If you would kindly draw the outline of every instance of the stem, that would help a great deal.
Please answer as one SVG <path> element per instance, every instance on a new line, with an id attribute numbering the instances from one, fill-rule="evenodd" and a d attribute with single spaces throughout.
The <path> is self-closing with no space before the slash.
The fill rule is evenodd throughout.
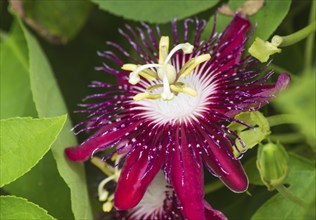
<path id="1" fill-rule="evenodd" d="M 302 40 L 307 37 L 311 34 L 316 30 L 316 21 L 314 21 L 306 27 L 292 34 L 286 36 L 282 36 L 276 35 L 272 37 L 271 43 L 278 47 L 284 47 L 292 45 Z"/>
<path id="2" fill-rule="evenodd" d="M 304 73 L 307 73 L 308 71 L 311 67 L 312 66 L 313 54 L 314 43 L 315 33 L 312 33 L 307 39 L 305 47 L 305 52 L 304 57 L 305 55 L 304 69 Z M 312 3 L 310 13 L 309 21 L 310 23 L 316 20 L 316 1 L 312 1 Z"/>
<path id="3" fill-rule="evenodd" d="M 288 134 L 271 135 L 270 134 L 269 139 L 273 142 L 281 141 L 279 142 L 283 143 L 297 143 L 302 141 L 306 139 L 305 138 L 303 135 L 296 133 L 290 133 Z"/>
<path id="4" fill-rule="evenodd" d="M 300 122 L 296 119 L 295 115 L 291 114 L 281 114 L 279 115 L 278 115 L 267 117 L 268 122 L 271 127 L 274 126 L 285 124 L 296 124 Z"/>
<path id="5" fill-rule="evenodd" d="M 281 194 L 286 198 L 290 200 L 296 204 L 304 208 L 307 208 L 307 204 L 302 200 L 296 196 L 290 191 L 282 184 L 276 186 L 274 186 L 278 191 Z"/>
<path id="6" fill-rule="evenodd" d="M 211 193 L 223 187 L 224 186 L 222 182 L 220 180 L 216 180 L 218 181 L 215 181 L 206 185 L 204 189 L 205 195 L 209 193 Z"/>

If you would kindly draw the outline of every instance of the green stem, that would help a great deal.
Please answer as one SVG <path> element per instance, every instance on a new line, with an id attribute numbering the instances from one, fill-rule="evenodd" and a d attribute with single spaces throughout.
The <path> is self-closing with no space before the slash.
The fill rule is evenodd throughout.
<path id="1" fill-rule="evenodd" d="M 276 142 L 279 141 L 284 144 L 287 143 L 297 143 L 305 140 L 305 138 L 302 134 L 296 133 L 291 133 L 289 134 L 282 134 L 274 135 L 270 135 L 269 138 L 272 142 Z"/>
<path id="2" fill-rule="evenodd" d="M 271 43 L 278 47 L 284 47 L 292 45 L 302 40 L 307 37 L 311 34 L 316 30 L 316 21 L 314 21 L 306 27 L 292 34 L 286 36 L 282 36 L 276 35 L 272 37 Z"/>
<path id="3" fill-rule="evenodd" d="M 305 47 L 305 51 L 304 68 L 304 73 L 307 73 L 311 67 L 312 66 L 313 54 L 314 45 L 315 33 L 312 33 L 307 39 Z M 312 3 L 310 13 L 309 21 L 310 23 L 316 20 L 316 1 L 312 1 Z"/>
<path id="4" fill-rule="evenodd" d="M 206 185 L 204 189 L 205 193 L 206 194 L 211 193 L 223 187 L 224 186 L 223 184 L 220 180 L 216 180 L 218 181 L 215 181 Z"/>
<path id="5" fill-rule="evenodd" d="M 307 208 L 307 204 L 302 200 L 296 196 L 291 192 L 282 184 L 276 186 L 274 186 L 278 191 L 281 194 L 286 198 L 290 200 L 296 204 L 304 208 Z"/>
<path id="6" fill-rule="evenodd" d="M 285 124 L 297 124 L 299 122 L 295 116 L 296 115 L 290 114 L 282 114 L 278 115 L 267 117 L 268 122 L 271 127 L 274 126 Z"/>

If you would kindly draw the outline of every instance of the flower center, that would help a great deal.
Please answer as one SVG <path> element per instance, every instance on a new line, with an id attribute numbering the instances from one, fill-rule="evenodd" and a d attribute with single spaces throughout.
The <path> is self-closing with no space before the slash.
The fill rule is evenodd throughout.
<path id="1" fill-rule="evenodd" d="M 136 101 L 139 101 L 145 99 L 161 99 L 165 101 L 169 101 L 174 99 L 179 93 L 183 93 L 190 96 L 196 96 L 197 92 L 194 88 L 186 85 L 182 82 L 179 82 L 179 79 L 187 77 L 198 65 L 210 59 L 210 54 L 203 54 L 199 56 L 192 58 L 185 63 L 178 72 L 177 72 L 175 67 L 171 64 L 171 58 L 177 51 L 182 50 L 184 54 L 188 54 L 192 53 L 194 48 L 191 44 L 187 43 L 182 43 L 177 45 L 169 52 L 169 37 L 165 36 L 162 36 L 159 43 L 159 63 L 147 64 L 143 65 L 129 64 L 124 64 L 122 67 L 123 70 L 131 71 L 129 78 L 129 83 L 135 85 L 140 82 L 142 77 L 148 80 L 153 81 L 158 80 L 157 84 L 149 86 L 145 92 L 139 93 L 132 98 Z M 161 93 L 153 93 L 153 91 L 161 87 L 162 87 Z"/>

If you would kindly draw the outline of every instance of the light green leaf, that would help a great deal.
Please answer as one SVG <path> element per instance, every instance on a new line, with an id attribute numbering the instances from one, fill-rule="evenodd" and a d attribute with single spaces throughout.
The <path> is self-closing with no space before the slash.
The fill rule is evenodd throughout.
<path id="1" fill-rule="evenodd" d="M 181 0 L 164 1 L 156 0 L 152 1 L 134 0 L 130 1 L 122 0 L 115 1 L 111 0 L 90 0 L 100 6 L 100 8 L 116 15 L 124 17 L 124 18 L 139 21 L 144 21 L 154 23 L 164 23 L 169 22 L 173 19 L 176 18 L 180 20 L 206 10 L 210 8 L 215 5 L 218 1 L 179 1 Z"/>
<path id="2" fill-rule="evenodd" d="M 39 44 L 30 32 L 20 23 L 24 32 L 26 39 L 29 51 L 30 74 L 31 84 L 31 88 L 36 108 L 40 117 L 51 117 L 66 113 L 67 111 L 66 107 L 50 66 Z M 91 213 L 91 209 L 89 201 L 84 170 L 84 168 L 82 164 L 75 163 L 68 161 L 64 155 L 64 151 L 65 147 L 76 145 L 76 138 L 70 131 L 72 126 L 69 120 L 67 121 L 64 128 L 52 148 L 53 155 L 57 163 L 57 167 L 59 172 L 69 187 L 71 192 L 72 210 L 76 219 L 92 219 Z"/>
<path id="3" fill-rule="evenodd" d="M 10 34 L 3 37 L 0 43 L 1 50 L 0 63 L 0 78 L 1 76 L 0 85 L 0 100 L 1 118 L 8 118 L 18 116 L 24 117 L 25 116 L 31 116 L 36 117 L 36 112 L 32 98 L 32 95 L 30 89 L 30 85 L 28 71 L 28 58 L 26 44 L 22 31 L 19 27 L 17 23 L 14 23 Z"/>
<path id="4" fill-rule="evenodd" d="M 266 41 L 273 33 L 281 23 L 287 14 L 289 10 L 291 4 L 291 0 L 266 0 L 262 8 L 258 12 L 251 16 L 249 18 L 253 26 L 257 23 L 258 25 L 253 36 L 248 42 L 252 43 L 254 38 L 258 37 Z M 230 22 L 233 17 L 229 16 L 218 14 L 217 16 L 216 29 L 218 32 L 222 32 Z M 202 37 L 207 38 L 211 32 L 213 27 L 214 22 L 212 17 L 207 24 L 206 28 L 203 33 Z M 228 5 L 233 9 L 236 9 L 242 5 L 245 1 L 229 1 Z"/>
<path id="5" fill-rule="evenodd" d="M 0 181 L 0 187 L 1 187 L 15 180 L 30 170 L 44 155 L 48 151 L 63 127 L 66 120 L 66 115 L 54 118 L 44 118 L 40 119 L 24 118 L 16 118 L 1 120 L 1 160 L 0 158 L 1 165 L 0 172 L 1 176 Z"/>
<path id="6" fill-rule="evenodd" d="M 267 120 L 263 115 L 263 114 L 258 111 L 254 112 L 243 112 L 234 117 L 236 118 L 235 119 L 239 120 L 245 123 L 250 126 L 251 126 L 255 127 L 250 129 L 245 130 L 246 128 L 247 127 L 236 122 L 232 122 L 228 127 L 230 129 L 236 131 L 241 140 L 245 143 L 245 147 L 243 147 L 238 139 L 237 138 L 235 142 L 238 148 L 241 152 L 252 148 L 258 144 L 267 137 L 270 133 L 270 128 L 269 124 Z M 235 157 L 238 157 L 240 154 L 234 147 L 233 149 Z"/>
<path id="7" fill-rule="evenodd" d="M 26 1 L 12 1 L 11 4 L 13 8 L 21 17 L 29 25 L 45 38 L 51 42 L 56 43 L 66 43 L 71 39 L 78 33 L 85 23 L 88 17 L 92 7 L 92 4 L 88 1 L 51 1 L 31 0 Z"/>
<path id="8" fill-rule="evenodd" d="M 0 219 L 5 220 L 54 220 L 55 218 L 48 214 L 47 211 L 35 204 L 30 202 L 23 198 L 11 196 L 0 196 L 0 204 L 1 210 L 0 215 Z"/>
<path id="9" fill-rule="evenodd" d="M 316 110 L 316 101 L 315 97 L 316 91 L 315 84 L 316 86 L 315 68 L 311 70 L 311 74 L 304 74 L 308 76 L 301 79 L 297 79 L 297 81 L 293 81 L 291 87 L 286 91 L 279 95 L 277 99 L 273 102 L 276 107 L 285 113 L 289 113 L 293 114 L 293 121 L 298 121 L 300 127 L 303 134 L 305 134 L 307 139 L 312 147 L 316 152 L 316 144 L 315 146 L 316 138 L 316 132 L 315 134 L 316 124 L 315 125 L 316 118 L 315 114 Z"/>
<path id="10" fill-rule="evenodd" d="M 289 173 L 288 177 L 286 181 L 289 185 L 288 190 L 295 195 L 306 202 L 310 202 L 314 199 L 316 194 L 315 189 L 315 169 L 314 164 L 307 160 L 299 156 L 294 154 L 290 154 L 289 167 Z M 277 194 L 267 201 L 264 205 L 260 207 L 252 217 L 252 220 L 267 219 L 271 220 L 276 219 L 286 219 L 290 220 L 295 219 L 305 219 L 304 216 L 307 211 L 303 208 L 297 205 L 280 194 Z M 314 217 L 315 215 L 315 206 L 314 208 Z"/>

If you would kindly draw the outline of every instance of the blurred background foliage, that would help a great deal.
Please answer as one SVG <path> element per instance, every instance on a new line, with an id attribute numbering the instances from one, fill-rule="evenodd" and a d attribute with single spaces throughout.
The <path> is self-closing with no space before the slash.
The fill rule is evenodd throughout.
<path id="1" fill-rule="evenodd" d="M 118 33 L 118 29 L 126 24 L 138 27 L 140 20 L 152 24 L 159 24 L 164 34 L 170 35 L 170 20 L 176 17 L 180 24 L 183 19 L 192 16 L 207 20 L 208 22 L 202 37 L 207 38 L 213 26 L 213 15 L 220 5 L 226 4 L 233 10 L 240 8 L 246 1 L 138 1 L 82 0 L 78 1 L 66 0 L 16 0 L 8 1 L 0 0 L 1 58 L 1 119 L 18 116 L 49 117 L 59 115 L 66 111 L 64 107 L 57 107 L 61 113 L 54 113 L 56 105 L 63 106 L 65 101 L 70 117 L 74 124 L 84 120 L 84 115 L 74 113 L 84 96 L 97 92 L 86 86 L 93 80 L 115 82 L 114 77 L 94 70 L 96 66 L 102 65 L 103 59 L 97 56 L 97 51 L 107 51 L 106 41 L 113 41 L 125 48 L 130 48 L 128 42 Z M 282 143 L 290 154 L 290 172 L 286 183 L 295 195 L 305 200 L 311 208 L 303 210 L 275 191 L 269 192 L 261 181 L 255 163 L 257 149 L 248 151 L 242 160 L 251 183 L 248 193 L 235 194 L 227 189 L 213 177 L 205 171 L 206 198 L 214 208 L 221 210 L 231 219 L 315 219 L 315 155 L 316 149 L 315 138 L 315 84 L 315 45 L 304 40 L 294 45 L 284 48 L 281 54 L 274 55 L 271 67 L 276 73 L 287 72 L 291 73 L 292 83 L 290 88 L 270 105 L 261 110 L 266 117 L 281 114 L 292 114 L 289 119 L 277 126 L 271 126 L 272 133 L 263 142 L 270 140 Z M 85 166 L 90 200 L 80 196 L 79 190 L 86 187 L 83 170 L 72 165 L 63 159 L 63 148 L 75 144 L 74 138 L 68 131 L 71 125 L 69 123 L 58 147 L 53 148 L 31 171 L 3 188 L 1 193 L 22 196 L 46 209 L 51 215 L 59 219 L 77 219 L 81 215 L 90 216 L 90 214 L 82 214 L 80 209 L 85 208 L 90 212 L 90 201 L 95 219 L 101 216 L 101 206 L 97 197 L 97 185 L 105 176 L 88 162 Z M 266 0 L 256 13 L 249 16 L 251 21 L 257 24 L 257 29 L 249 43 L 257 36 L 265 40 L 270 39 L 273 33 L 283 36 L 295 32 L 310 23 L 310 15 L 316 10 L 314 0 Z M 218 13 L 216 30 L 222 32 L 232 17 Z M 87 136 L 81 135 L 77 137 L 79 142 L 83 141 Z M 67 166 L 71 167 L 73 173 L 68 175 Z M 53 95 L 49 94 L 49 87 L 54 87 Z M 77 172 L 80 173 L 79 181 L 75 182 Z"/>

